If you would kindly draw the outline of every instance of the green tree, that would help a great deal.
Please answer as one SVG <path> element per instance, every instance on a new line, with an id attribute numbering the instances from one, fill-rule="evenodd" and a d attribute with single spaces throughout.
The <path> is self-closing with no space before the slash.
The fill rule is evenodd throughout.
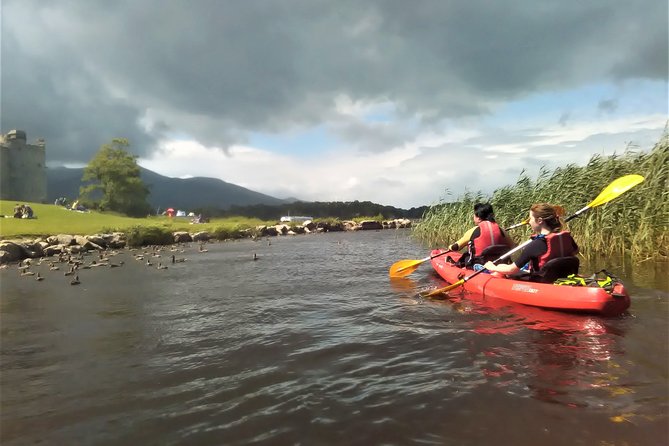
<path id="1" fill-rule="evenodd" d="M 115 138 L 109 143 L 103 144 L 84 170 L 82 181 L 85 185 L 80 188 L 81 197 L 95 203 L 102 210 L 116 211 L 131 216 L 144 216 L 150 212 L 151 208 L 147 201 L 149 191 L 141 179 L 139 167 L 136 162 L 136 156 L 131 154 L 126 150 L 129 146 L 128 140 L 123 138 Z M 94 198 L 101 196 L 100 200 Z"/>

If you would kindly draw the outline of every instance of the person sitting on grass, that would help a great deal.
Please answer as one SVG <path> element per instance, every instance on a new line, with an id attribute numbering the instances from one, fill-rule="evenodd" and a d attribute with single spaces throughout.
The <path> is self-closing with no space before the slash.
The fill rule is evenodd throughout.
<path id="1" fill-rule="evenodd" d="M 13 210 L 13 214 L 14 218 L 22 218 L 23 216 L 23 206 L 16 203 L 16 204 Z"/>
<path id="2" fill-rule="evenodd" d="M 25 204 L 21 207 L 23 208 L 23 214 L 22 218 L 26 218 L 30 219 L 33 218 L 33 211 L 31 207 L 29 205 Z"/>

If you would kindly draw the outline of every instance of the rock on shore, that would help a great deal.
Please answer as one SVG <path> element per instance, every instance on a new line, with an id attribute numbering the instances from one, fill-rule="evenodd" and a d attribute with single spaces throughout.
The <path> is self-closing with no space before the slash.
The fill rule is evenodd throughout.
<path id="1" fill-rule="evenodd" d="M 28 258 L 36 258 L 57 255 L 63 253 L 76 254 L 87 251 L 125 248 L 127 244 L 126 234 L 119 232 L 109 234 L 81 235 L 58 234 L 45 238 L 39 238 L 32 240 L 0 240 L 0 264 L 15 262 Z M 239 231 L 238 238 L 266 236 L 277 236 L 327 232 L 410 228 L 412 224 L 407 218 L 381 222 L 370 220 L 357 223 L 352 221 L 345 221 L 333 223 L 323 222 L 306 222 L 300 226 L 281 224 L 270 226 L 263 226 Z M 209 241 L 212 237 L 207 231 L 190 232 L 183 231 L 173 232 L 173 242 L 177 243 Z"/>

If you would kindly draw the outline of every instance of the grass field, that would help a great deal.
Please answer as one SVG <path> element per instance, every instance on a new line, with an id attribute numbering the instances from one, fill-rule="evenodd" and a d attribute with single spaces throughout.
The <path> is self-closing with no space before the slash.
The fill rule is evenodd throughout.
<path id="1" fill-rule="evenodd" d="M 132 218 L 110 213 L 104 213 L 93 211 L 85 213 L 68 210 L 60 206 L 27 202 L 33 210 L 36 218 L 30 219 L 0 218 L 0 238 L 4 239 L 36 237 L 63 234 L 89 235 L 98 233 L 123 232 L 135 227 L 156 227 L 174 232 L 182 230 L 191 232 L 200 231 L 219 231 L 223 229 L 229 231 L 250 228 L 265 224 L 273 224 L 276 222 L 267 222 L 257 219 L 241 217 L 233 217 L 222 219 L 212 219 L 210 223 L 198 224 L 190 224 L 190 218 L 177 217 L 171 218 L 164 216 L 153 216 L 145 218 Z M 7 216 L 12 216 L 16 202 L 12 201 L 0 200 L 0 214 Z"/>

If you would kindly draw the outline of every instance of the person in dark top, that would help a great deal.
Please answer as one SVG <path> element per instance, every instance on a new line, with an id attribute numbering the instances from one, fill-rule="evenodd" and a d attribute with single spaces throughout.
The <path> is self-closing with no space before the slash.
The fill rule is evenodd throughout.
<path id="1" fill-rule="evenodd" d="M 502 264 L 496 265 L 492 262 L 486 262 L 484 268 L 492 272 L 497 272 L 508 275 L 517 274 L 523 270 L 533 272 L 539 272 L 544 264 L 553 258 L 573 256 L 578 253 L 578 246 L 568 231 L 561 231 L 562 223 L 560 217 L 565 211 L 559 206 L 555 206 L 547 203 L 539 203 L 532 206 L 529 213 L 529 224 L 535 234 L 532 236 L 533 241 L 526 246 L 517 260 L 510 264 Z"/>
<path id="2" fill-rule="evenodd" d="M 13 214 L 14 218 L 22 218 L 23 212 L 23 206 L 17 203 L 13 210 Z"/>

